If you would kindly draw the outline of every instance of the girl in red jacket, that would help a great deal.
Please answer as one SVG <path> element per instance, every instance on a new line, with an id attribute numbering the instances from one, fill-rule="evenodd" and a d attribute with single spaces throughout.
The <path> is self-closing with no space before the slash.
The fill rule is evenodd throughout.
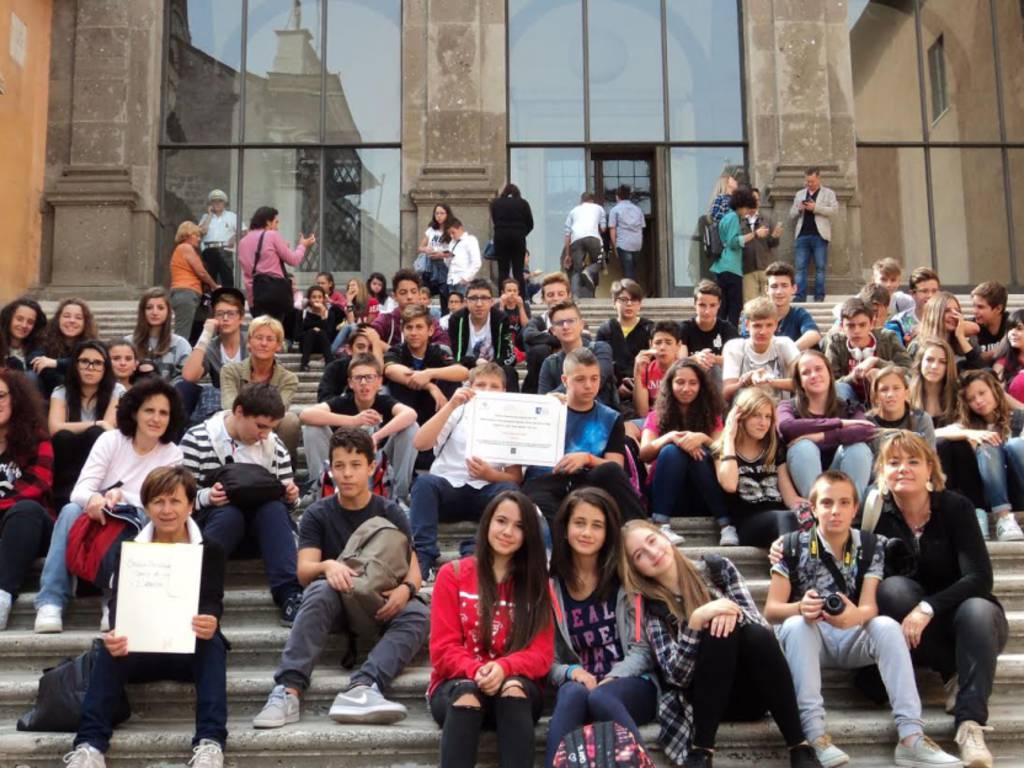
<path id="1" fill-rule="evenodd" d="M 432 716 L 442 728 L 440 767 L 475 766 L 480 732 L 483 727 L 497 729 L 499 765 L 503 768 L 517 768 L 533 764 L 535 750 L 533 730 L 542 710 L 541 686 L 553 661 L 553 629 L 545 552 L 538 515 L 533 503 L 521 492 L 509 491 L 500 494 L 485 508 L 478 531 L 475 555 L 441 567 L 434 587 L 431 610 L 430 660 L 433 668 L 427 695 Z"/>

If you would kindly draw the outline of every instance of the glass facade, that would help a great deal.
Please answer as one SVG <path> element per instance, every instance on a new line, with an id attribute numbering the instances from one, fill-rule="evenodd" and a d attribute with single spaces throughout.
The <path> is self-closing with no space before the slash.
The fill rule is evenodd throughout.
<path id="1" fill-rule="evenodd" d="M 532 205 L 537 226 L 528 239 L 532 269 L 558 270 L 566 216 L 587 189 L 609 210 L 615 203 L 614 189 L 623 182 L 633 187 L 633 198 L 648 218 L 639 272 L 649 292 L 664 295 L 687 295 L 698 278 L 699 256 L 694 247 L 699 216 L 706 211 L 712 189 L 726 166 L 744 166 L 746 153 L 741 76 L 742 63 L 740 3 L 729 0 L 688 0 L 685 4 L 664 0 L 508 0 L 509 176 Z M 604 289 L 616 275 L 613 259 L 609 279 L 602 278 Z M 664 270 L 658 260 L 670 259 Z M 667 274 L 667 283 L 656 276 Z"/>
<path id="2" fill-rule="evenodd" d="M 1019 3 L 1002 0 L 850 0 L 848 14 L 858 152 L 858 186 L 862 205 L 861 228 L 866 263 L 886 255 L 900 258 L 906 267 L 933 266 L 948 286 L 970 286 L 988 278 L 1018 285 L 1024 276 L 1020 262 L 1024 255 L 1014 223 L 1014 201 L 1024 200 L 1024 188 L 1019 159 L 1024 121 L 1024 92 L 1017 63 L 1024 58 L 1024 24 Z"/>
<path id="3" fill-rule="evenodd" d="M 161 145 L 162 231 L 158 266 L 168 262 L 175 229 L 184 220 L 198 221 L 207 207 L 207 193 L 216 188 L 226 192 L 243 228 L 257 207 L 268 205 L 279 209 L 282 235 L 294 245 L 300 233 L 316 232 L 318 242 L 297 271 L 303 282 L 322 268 L 336 273 L 339 282 L 350 274 L 397 267 L 401 178 L 401 0 L 172 0 L 168 4 L 163 133 Z"/>

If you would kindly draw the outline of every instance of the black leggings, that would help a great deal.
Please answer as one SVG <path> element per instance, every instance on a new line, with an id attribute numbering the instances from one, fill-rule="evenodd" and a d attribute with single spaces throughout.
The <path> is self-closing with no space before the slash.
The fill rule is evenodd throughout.
<path id="1" fill-rule="evenodd" d="M 308 365 L 312 354 L 320 354 L 323 358 L 325 365 L 333 359 L 333 354 L 331 350 L 331 339 L 326 331 L 309 329 L 302 332 L 300 341 L 301 355 L 301 365 Z"/>
<path id="2" fill-rule="evenodd" d="M 968 498 L 976 509 L 989 509 L 979 471 L 975 451 L 968 440 L 949 440 L 940 438 L 936 442 L 936 448 L 943 471 L 946 476 L 946 488 L 960 493 Z"/>
<path id="3" fill-rule="evenodd" d="M 441 683 L 429 700 L 431 715 L 442 728 L 441 751 L 439 764 L 440 768 L 471 768 L 476 765 L 480 731 L 484 729 L 497 730 L 499 768 L 517 768 L 534 765 L 535 751 L 534 727 L 541 714 L 543 698 L 537 684 L 526 678 L 514 676 L 506 679 L 503 688 L 518 686 L 525 692 L 526 698 L 510 696 L 488 696 L 482 693 L 473 681 L 465 678 L 452 679 Z M 481 704 L 480 708 L 454 704 L 464 694 L 474 694 Z"/>
<path id="4" fill-rule="evenodd" d="M 761 625 L 749 624 L 737 627 L 728 637 L 714 638 L 705 630 L 701 635 L 690 698 L 694 713 L 692 746 L 707 749 L 714 749 L 719 724 L 724 720 L 750 721 L 762 718 L 766 710 L 770 712 L 781 732 L 788 747 L 796 746 L 805 740 L 800 720 L 793 683 L 788 665 L 772 631 Z"/>
<path id="5" fill-rule="evenodd" d="M 739 518 L 732 518 L 731 522 L 736 527 L 739 540 L 742 546 L 752 546 L 762 548 L 767 548 L 781 535 L 797 530 L 798 526 L 796 515 L 790 510 L 768 510 L 758 512 Z"/>
<path id="6" fill-rule="evenodd" d="M 92 426 L 83 432 L 75 433 L 65 430 L 58 431 L 51 438 L 54 455 L 54 473 L 52 491 L 53 506 L 58 511 L 69 502 L 71 493 L 87 458 L 97 438 L 105 432 L 101 426 Z"/>
<path id="7" fill-rule="evenodd" d="M 45 509 L 35 501 L 22 499 L 0 514 L 0 590 L 6 591 L 16 598 L 22 587 L 27 574 L 34 560 L 39 557 L 44 557 L 48 550 L 53 527 L 53 521 Z"/>
<path id="8" fill-rule="evenodd" d="M 523 486 L 523 491 L 536 505 L 550 524 L 563 500 L 573 489 L 584 487 L 597 487 L 607 492 L 616 502 L 621 512 L 622 520 L 643 519 L 647 516 L 641 498 L 636 492 L 623 468 L 612 462 L 605 462 L 593 468 L 570 474 L 566 473 L 551 473 L 532 479 Z"/>

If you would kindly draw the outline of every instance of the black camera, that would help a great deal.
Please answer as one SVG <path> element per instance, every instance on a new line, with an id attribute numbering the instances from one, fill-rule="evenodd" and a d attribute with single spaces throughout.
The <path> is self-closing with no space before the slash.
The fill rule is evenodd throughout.
<path id="1" fill-rule="evenodd" d="M 824 597 L 823 607 L 823 611 L 830 616 L 839 616 L 845 609 L 846 605 L 840 594 L 836 593 L 831 593 Z"/>

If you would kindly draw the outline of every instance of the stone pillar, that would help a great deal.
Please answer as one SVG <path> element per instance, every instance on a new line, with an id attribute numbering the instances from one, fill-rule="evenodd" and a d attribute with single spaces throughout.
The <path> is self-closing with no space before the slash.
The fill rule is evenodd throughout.
<path id="1" fill-rule="evenodd" d="M 55 96 L 51 105 L 45 200 L 50 228 L 41 279 L 44 294 L 56 297 L 85 291 L 94 298 L 123 298 L 126 291 L 152 283 L 157 221 L 157 145 L 159 140 L 163 14 L 162 0 L 135 0 L 125 3 L 102 0 L 81 0 L 56 5 L 54 22 Z M 61 54 L 56 53 L 61 35 L 70 47 Z"/>
<path id="2" fill-rule="evenodd" d="M 849 292 L 863 283 L 864 257 L 861 253 L 853 106 L 854 102 L 847 21 L 847 3 L 843 0 L 743 0 L 747 106 L 752 180 L 759 188 L 771 190 L 766 200 L 775 217 L 787 225 L 779 255 L 792 260 L 793 224 L 786 219 L 794 195 L 804 184 L 804 168 L 813 164 L 822 168 L 822 184 L 835 190 L 841 209 L 832 222 L 833 237 L 829 250 L 828 293 Z"/>
<path id="3" fill-rule="evenodd" d="M 506 130 L 506 71 L 505 0 L 407 0 L 403 4 L 403 204 L 401 264 L 409 266 L 414 258 L 420 237 L 430 220 L 435 202 L 447 201 L 470 232 L 480 238 L 482 248 L 489 234 L 488 203 L 507 179 Z"/>

